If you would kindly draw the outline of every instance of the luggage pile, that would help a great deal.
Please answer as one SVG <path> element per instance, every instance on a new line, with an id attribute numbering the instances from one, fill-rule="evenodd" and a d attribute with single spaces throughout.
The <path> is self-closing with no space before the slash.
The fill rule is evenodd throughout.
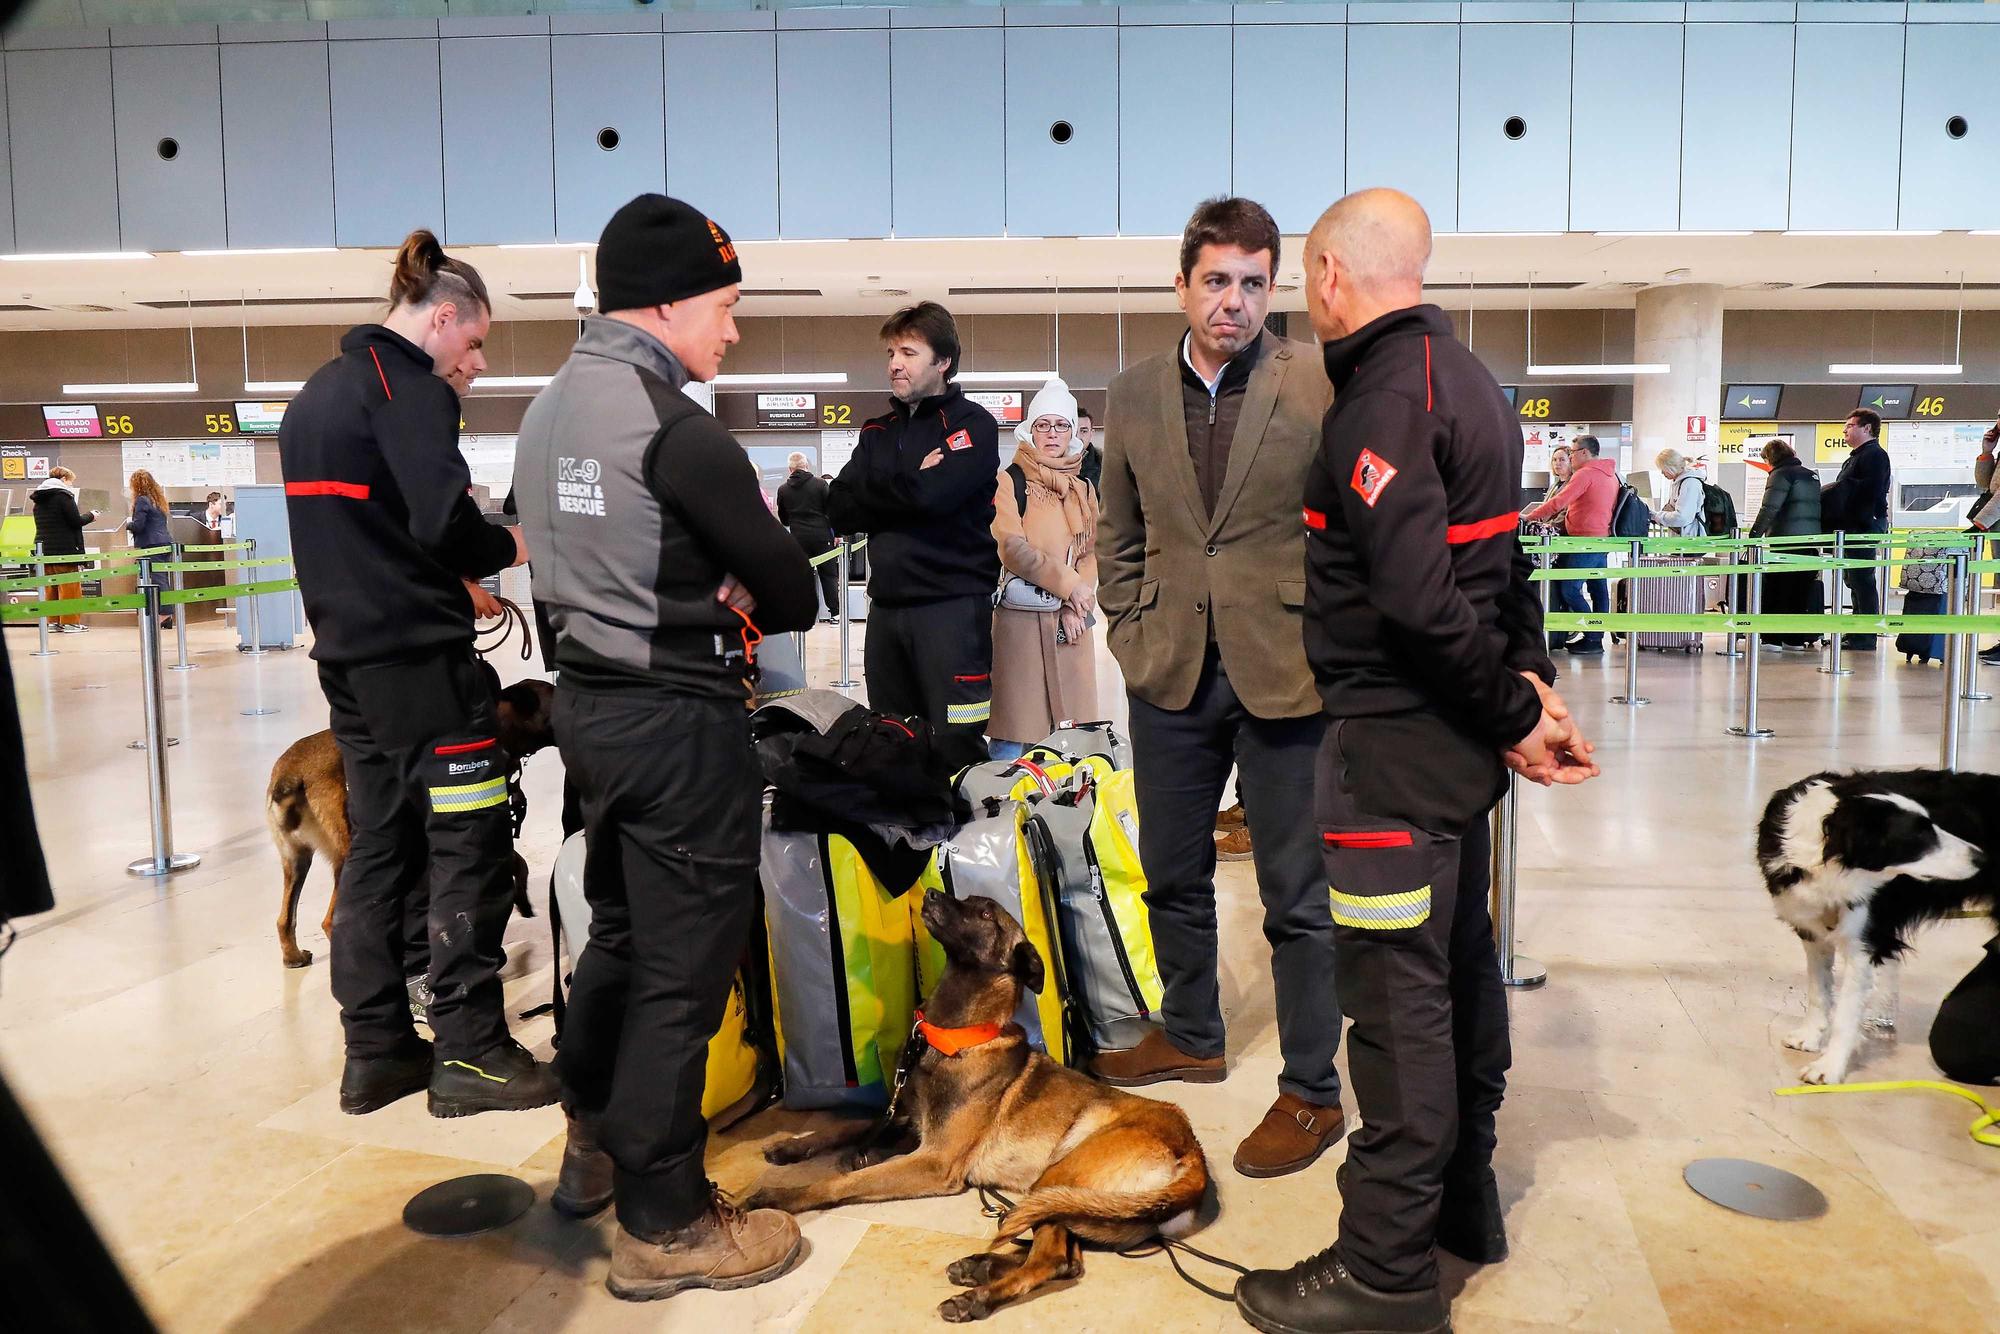
<path id="1" fill-rule="evenodd" d="M 744 959 L 724 1025 L 710 1046 L 705 1115 L 764 1105 L 781 1087 L 784 1104 L 795 1109 L 885 1107 L 916 1010 L 944 971 L 944 954 L 920 921 L 924 894 L 992 898 L 1019 920 L 1045 961 L 1042 991 L 1025 993 L 1015 1019 L 1033 1046 L 1067 1065 L 1080 1066 L 1098 1051 L 1132 1047 L 1156 1021 L 1163 993 L 1146 908 L 1129 744 L 1106 722 L 1066 724 L 1018 760 L 983 762 L 954 775 L 937 772 L 928 725 L 878 714 L 833 691 L 805 690 L 770 701 L 753 714 L 753 732 L 768 783 L 761 850 L 762 925 Z M 583 837 L 566 842 L 556 873 L 558 1005 L 589 922 L 582 891 Z"/>

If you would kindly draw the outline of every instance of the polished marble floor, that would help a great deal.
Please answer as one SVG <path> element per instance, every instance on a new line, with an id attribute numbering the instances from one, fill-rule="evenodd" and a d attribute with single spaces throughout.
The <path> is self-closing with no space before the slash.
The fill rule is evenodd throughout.
<path id="1" fill-rule="evenodd" d="M 465 1242 L 427 1241 L 400 1226 L 401 1205 L 422 1186 L 470 1170 L 517 1172 L 547 1197 L 562 1147 L 557 1110 L 433 1122 L 414 1098 L 368 1118 L 336 1113 L 339 1037 L 317 924 L 326 885 L 308 884 L 300 939 L 322 962 L 284 970 L 272 930 L 278 875 L 259 809 L 271 759 L 326 717 L 303 652 L 242 660 L 215 627 L 194 636 L 196 671 L 167 677 L 176 841 L 204 862 L 161 885 L 123 874 L 147 841 L 135 642 L 129 629 L 60 639 L 61 657 L 29 659 L 33 636 L 8 632 L 59 908 L 27 923 L 0 968 L 0 1061 L 163 1327 L 183 1331 L 899 1330 L 932 1327 L 946 1262 L 977 1247 L 990 1226 L 971 1197 L 844 1209 L 807 1218 L 808 1258 L 785 1279 L 760 1289 L 627 1306 L 604 1293 L 609 1223 L 569 1224 L 541 1205 L 507 1230 Z M 1805 659 L 1765 654 L 1760 694 L 1767 741 L 1725 736 L 1742 709 L 1743 667 L 1715 656 L 1643 661 L 1646 710 L 1608 704 L 1624 683 L 1618 658 L 1576 664 L 1561 687 L 1600 742 L 1605 778 L 1578 791 L 1527 791 L 1521 802 L 1520 946 L 1549 966 L 1548 986 L 1512 997 L 1516 1055 L 1498 1162 L 1515 1254 L 1504 1267 L 1448 1270 L 1458 1330 L 2000 1330 L 2000 1153 L 1969 1140 L 1970 1104 L 1923 1093 L 1776 1098 L 1802 1062 L 1779 1042 L 1802 1008 L 1800 950 L 1774 921 L 1750 860 L 1750 828 L 1771 789 L 1822 766 L 1934 764 L 1938 751 L 1941 673 L 1877 654 L 1834 682 Z M 1187 1108 L 1217 1168 L 1221 1214 L 1197 1245 L 1251 1264 L 1287 1263 L 1331 1239 L 1338 1150 L 1299 1176 L 1256 1183 L 1228 1170 L 1229 1153 L 1268 1105 L 1278 1064 L 1267 964 L 1248 864 L 1220 870 L 1231 1072 L 1225 1084 L 1152 1089 Z M 1091 1256 L 1088 1275 L 993 1317 L 1001 1329 L 1200 1331 L 1240 1328 L 1234 1309 L 1181 1285 L 1163 1260 Z M 1764 1223 L 1711 1207 L 1681 1183 L 1682 1166 L 1700 1156 L 1748 1157 L 1798 1171 L 1827 1193 L 1832 1209 L 1814 1223 Z M 1868 1047 L 1861 1077 L 1934 1077 L 1922 1039 L 1942 993 L 1975 961 L 1982 934 L 1961 922 L 1928 933 L 1906 974 L 1901 1038 Z M 747 1187 L 763 1169 L 758 1148 L 802 1121 L 778 1111 L 715 1140 L 710 1170 L 728 1188 Z M 508 1000 L 516 1013 L 544 999 L 551 963 L 544 922 L 515 920 L 509 931 Z M 559 759 L 551 752 L 528 766 L 534 813 L 523 849 L 539 873 L 555 852 Z M 2000 766 L 2000 703 L 1966 705 L 1963 763 Z M 833 678 L 834 632 L 815 631 L 810 646 L 816 684 Z M 548 1019 L 517 1024 L 525 1042 L 547 1052 Z"/>

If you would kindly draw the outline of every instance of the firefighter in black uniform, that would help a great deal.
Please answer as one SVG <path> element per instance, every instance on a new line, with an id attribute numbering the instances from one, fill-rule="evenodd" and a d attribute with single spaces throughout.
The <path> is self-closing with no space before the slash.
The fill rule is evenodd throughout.
<path id="1" fill-rule="evenodd" d="M 1304 493 L 1307 554 L 1306 648 L 1330 722 L 1316 772 L 1316 808 L 1334 913 L 1339 1003 L 1350 1019 L 1350 1075 L 1362 1122 L 1339 1176 L 1343 1205 L 1336 1245 L 1286 1270 L 1254 1272 L 1239 1284 L 1236 1301 L 1248 1322 L 1265 1331 L 1443 1331 L 1449 1318 L 1438 1286 L 1434 1246 L 1480 1264 L 1503 1260 L 1507 1246 L 1491 1162 L 1509 1052 L 1506 1009 L 1489 915 L 1489 815 L 1514 771 L 1540 783 L 1576 783 L 1596 774 L 1589 748 L 1554 691 L 1527 559 L 1516 538 L 1522 442 L 1513 408 L 1437 307 L 1419 305 L 1431 230 L 1421 207 L 1400 192 L 1373 189 L 1344 199 L 1319 220 L 1306 248 L 1308 303 L 1336 395 Z"/>
<path id="2" fill-rule="evenodd" d="M 498 747 L 495 702 L 473 648 L 473 612 L 465 584 L 526 559 L 518 530 L 488 525 L 469 494 L 470 474 L 458 447 L 459 400 L 444 377 L 478 374 L 491 306 L 477 271 L 446 256 L 430 232 L 417 231 L 397 254 L 387 319 L 349 331 L 336 358 L 315 372 L 286 412 L 279 439 L 297 574 L 346 777 L 351 838 L 332 929 L 331 985 L 342 1011 L 347 1057 L 340 1092 L 341 1110 L 359 1115 L 426 1088 L 433 1116 L 546 1106 L 558 1097 L 554 1077 L 508 1034 L 500 984 L 501 941 L 512 898 L 506 759 Z M 414 1033 L 405 984 L 404 905 L 428 885 L 432 1047 Z"/>
<path id="3" fill-rule="evenodd" d="M 992 528 L 999 461 L 997 424 L 952 381 L 961 350 L 954 320 L 942 306 L 926 301 L 896 313 L 883 327 L 894 410 L 864 424 L 854 454 L 829 488 L 828 513 L 836 533 L 868 533 L 870 622 L 864 650 L 864 670 L 870 703 L 878 712 L 925 717 L 935 729 L 940 757 L 954 769 L 987 758 L 984 731 L 991 712 L 991 602 L 1001 570 Z"/>

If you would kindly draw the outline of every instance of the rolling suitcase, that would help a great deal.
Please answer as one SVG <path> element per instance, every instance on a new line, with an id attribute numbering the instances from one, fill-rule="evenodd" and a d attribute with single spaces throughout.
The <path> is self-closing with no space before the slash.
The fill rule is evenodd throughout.
<path id="1" fill-rule="evenodd" d="M 1636 578 L 1628 581 L 1634 612 L 1641 614 L 1699 615 L 1703 612 L 1703 580 L 1697 574 L 1684 576 Z M 1636 639 L 1639 648 L 1695 653 L 1703 650 L 1703 636 L 1695 632 L 1640 632 Z M 1684 556 L 1641 558 L 1641 567 L 1671 568 L 1688 564 Z"/>
<path id="2" fill-rule="evenodd" d="M 1945 636 L 1940 634 L 1906 633 L 1898 634 L 1895 640 L 1895 651 L 1903 653 L 1907 660 L 1916 659 L 1927 664 L 1934 658 L 1942 661 L 1945 655 Z M 1906 591 L 1902 611 L 1902 615 L 1940 615 L 1944 613 L 1945 594 L 1939 592 Z"/>

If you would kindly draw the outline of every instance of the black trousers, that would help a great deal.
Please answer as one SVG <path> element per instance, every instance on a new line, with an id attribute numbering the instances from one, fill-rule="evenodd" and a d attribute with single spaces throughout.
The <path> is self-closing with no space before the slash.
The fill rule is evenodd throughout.
<path id="1" fill-rule="evenodd" d="M 499 976 L 502 937 L 512 901 L 511 842 L 505 756 L 498 746 L 494 703 L 470 643 L 416 658 L 366 664 L 320 664 L 320 676 L 346 775 L 351 843 L 341 876 L 332 933 L 331 980 L 351 1056 L 390 1055 L 413 1034 L 405 985 L 406 969 L 426 946 L 433 999 L 428 1015 L 439 1059 L 472 1059 L 508 1037 Z M 419 908 L 427 902 L 422 918 L 426 941 L 415 940 Z"/>
<path id="2" fill-rule="evenodd" d="M 1334 1063 L 1341 1032 L 1332 925 L 1311 813 L 1314 760 L 1324 727 L 1322 716 L 1268 719 L 1251 714 L 1237 697 L 1211 644 L 1194 697 L 1185 710 L 1165 710 L 1132 696 L 1130 704 L 1141 863 L 1149 882 L 1146 897 L 1164 994 L 1162 1018 L 1170 1040 L 1193 1056 L 1214 1057 L 1224 1054 L 1225 1028 L 1219 999 L 1214 820 L 1233 763 L 1248 824 L 1272 967 L 1282 1066 L 1279 1087 L 1320 1106 L 1337 1105 L 1342 1085 Z"/>
<path id="3" fill-rule="evenodd" d="M 940 762 L 951 771 L 989 758 L 984 732 L 991 715 L 992 680 L 992 609 L 990 596 L 983 594 L 908 605 L 871 604 L 864 651 L 864 675 L 871 707 L 884 714 L 923 716 L 933 727 Z"/>
<path id="4" fill-rule="evenodd" d="M 837 556 L 814 567 L 827 615 L 838 618 L 841 593 L 839 585 L 840 567 Z M 830 530 L 793 526 L 789 530 L 795 540 L 810 559 L 834 550 L 834 539 Z"/>
<path id="5" fill-rule="evenodd" d="M 1877 568 L 1842 570 L 1842 577 L 1850 594 L 1848 611 L 1853 614 L 1878 615 L 1882 612 Z M 1875 560 L 1879 550 L 1871 546 L 1844 546 L 1844 557 L 1851 560 Z"/>
<path id="6" fill-rule="evenodd" d="M 1934 1060 L 1948 1079 L 1971 1084 L 2000 1084 L 2000 1029 L 1993 1020 L 2000 1015 L 2000 936 L 1988 943 L 1986 955 L 1952 990 L 1940 1005 L 1929 1039 Z"/>
<path id="7" fill-rule="evenodd" d="M 560 682 L 555 717 L 557 744 L 581 792 L 587 844 L 584 887 L 591 913 L 590 936 L 577 964 L 556 1068 L 569 1109 L 601 1115 L 601 1142 L 615 1164 L 615 1202 L 620 1223 L 635 1236 L 654 1240 L 688 1225 L 709 1205 L 703 1158 L 708 1129 L 701 1111 L 708 1043 L 719 1027 L 755 908 L 761 788 L 743 703 L 669 694 L 595 694 L 574 689 Z"/>
<path id="8" fill-rule="evenodd" d="M 1351 1136 L 1338 1243 L 1340 1258 L 1361 1281 L 1388 1291 L 1413 1291 L 1437 1285 L 1434 1242 L 1441 1202 L 1456 1191 L 1475 1189 L 1491 1169 L 1496 1119 L 1511 1058 L 1506 1006 L 1488 908 L 1490 839 L 1487 817 L 1504 774 L 1497 757 L 1426 714 L 1335 721 L 1320 748 L 1316 811 L 1333 902 L 1340 1003 L 1351 1020 L 1348 1065 L 1362 1125 Z"/>

